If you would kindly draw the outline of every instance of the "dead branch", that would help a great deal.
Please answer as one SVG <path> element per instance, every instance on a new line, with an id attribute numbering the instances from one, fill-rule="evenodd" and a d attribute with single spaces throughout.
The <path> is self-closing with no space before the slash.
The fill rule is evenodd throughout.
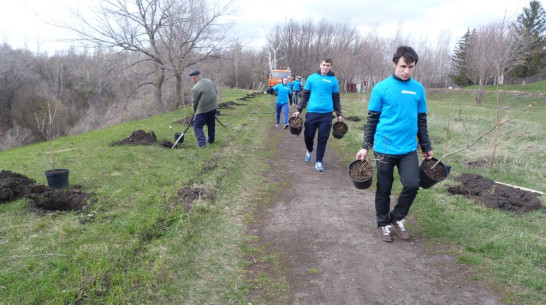
<path id="1" fill-rule="evenodd" d="M 481 135 L 471 143 L 465 147 L 454 151 L 443 155 L 431 168 L 433 168 L 448 156 L 465 150 L 469 148 L 474 145 L 474 144 L 497 128 L 506 123 L 510 121 L 523 113 L 533 107 L 536 103 L 537 102 L 533 102 L 525 108 L 513 116 L 503 121 L 497 123 L 489 130 Z"/>

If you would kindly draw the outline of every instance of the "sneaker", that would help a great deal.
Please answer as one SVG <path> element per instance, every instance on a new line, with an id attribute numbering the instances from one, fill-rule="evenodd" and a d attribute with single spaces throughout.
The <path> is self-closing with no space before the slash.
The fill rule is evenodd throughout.
<path id="1" fill-rule="evenodd" d="M 305 162 L 310 162 L 311 160 L 311 152 L 307 151 L 305 157 Z"/>
<path id="2" fill-rule="evenodd" d="M 289 126 L 290 125 L 286 124 L 284 125 L 284 129 L 288 128 Z"/>
<path id="3" fill-rule="evenodd" d="M 410 238 L 408 230 L 405 228 L 404 224 L 405 220 L 403 219 L 401 220 L 392 222 L 392 227 L 397 236 L 401 238 L 402 239 L 408 239 Z"/>
<path id="4" fill-rule="evenodd" d="M 377 230 L 378 236 L 382 241 L 391 242 L 392 242 L 392 238 L 390 230 L 392 226 L 388 225 L 386 226 L 381 226 L 377 227 Z"/>
<path id="5" fill-rule="evenodd" d="M 278 127 L 279 125 L 280 124 L 275 124 L 275 127 Z"/>
<path id="6" fill-rule="evenodd" d="M 318 161 L 320 162 L 316 162 L 315 167 L 318 172 L 323 172 L 324 170 L 322 163 L 323 162 Z"/>

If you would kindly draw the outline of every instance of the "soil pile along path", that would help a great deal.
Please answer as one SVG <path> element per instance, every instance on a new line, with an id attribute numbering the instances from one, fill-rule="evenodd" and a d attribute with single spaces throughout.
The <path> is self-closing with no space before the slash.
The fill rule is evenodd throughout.
<path id="1" fill-rule="evenodd" d="M 440 249 L 431 249 L 427 243 L 418 236 L 413 235 L 408 242 L 395 237 L 392 243 L 381 242 L 376 235 L 376 227 L 373 190 L 359 190 L 354 187 L 348 174 L 348 164 L 341 163 L 332 148 L 328 146 L 324 160 L 325 172 L 319 173 L 314 169 L 315 155 L 310 163 L 304 162 L 305 148 L 302 137 L 297 137 L 286 130 L 278 127 L 272 127 L 269 136 L 271 140 L 269 150 L 277 150 L 270 160 L 271 171 L 267 174 L 269 179 L 280 183 L 280 187 L 271 193 L 271 202 L 266 204 L 256 216 L 255 222 L 249 229 L 249 233 L 259 237 L 259 244 L 282 258 L 285 277 L 289 283 L 289 300 L 286 304 L 482 304 L 502 304 L 500 297 L 488 285 L 472 280 L 472 271 L 465 266 L 455 263 L 455 257 Z M 268 269 L 257 265 L 248 269 L 258 268 L 262 271 Z M 271 267 L 270 272 L 278 272 L 277 267 Z M 411 234 L 411 213 L 408 222 Z M 329 141 L 339 141 L 331 136 Z"/>

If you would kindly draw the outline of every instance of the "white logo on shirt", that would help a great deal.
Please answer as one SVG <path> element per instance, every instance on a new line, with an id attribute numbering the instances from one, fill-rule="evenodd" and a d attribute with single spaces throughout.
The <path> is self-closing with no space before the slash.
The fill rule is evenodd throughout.
<path id="1" fill-rule="evenodd" d="M 404 90 L 402 90 L 401 93 L 404 94 L 411 94 L 416 95 L 416 92 Z"/>
<path id="2" fill-rule="evenodd" d="M 323 79 L 323 81 L 331 83 L 331 80 L 325 79 Z"/>

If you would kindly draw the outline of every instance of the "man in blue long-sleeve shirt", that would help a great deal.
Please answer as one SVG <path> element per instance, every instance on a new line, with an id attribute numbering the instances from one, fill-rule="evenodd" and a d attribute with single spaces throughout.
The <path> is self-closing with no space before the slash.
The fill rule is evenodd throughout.
<path id="1" fill-rule="evenodd" d="M 404 220 L 417 194 L 419 187 L 419 162 L 417 152 L 417 138 L 421 147 L 423 159 L 431 159 L 433 155 L 432 148 L 428 135 L 427 118 L 427 107 L 424 86 L 411 77 L 418 61 L 418 55 L 411 47 L 399 46 L 393 56 L 394 73 L 376 85 L 372 91 L 368 107 L 368 118 L 365 126 L 363 146 L 356 155 L 356 159 L 365 161 L 369 150 L 374 148 L 377 168 L 377 186 L 375 200 L 375 204 L 377 223 L 377 232 L 380 239 L 388 242 L 392 242 L 391 229 L 402 239 L 409 239 L 409 233 L 404 224 Z M 390 197 L 394 178 L 393 172 L 396 165 L 403 187 L 397 203 L 391 212 L 390 208 Z"/>

